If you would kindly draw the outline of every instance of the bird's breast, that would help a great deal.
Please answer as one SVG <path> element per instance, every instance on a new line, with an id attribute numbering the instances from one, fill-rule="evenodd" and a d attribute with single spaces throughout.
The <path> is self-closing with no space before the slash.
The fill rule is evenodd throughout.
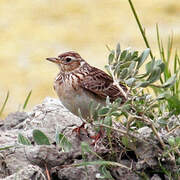
<path id="1" fill-rule="evenodd" d="M 87 119 L 87 118 L 89 115 L 89 106 L 91 101 L 96 102 L 93 104 L 97 105 L 100 101 L 97 101 L 93 94 L 90 93 L 83 89 L 78 83 L 78 79 L 75 79 L 78 77 L 69 77 L 69 79 L 66 79 L 56 78 L 54 85 L 54 88 L 59 98 L 62 103 L 69 111 L 78 116 L 79 114 L 79 108 L 83 117 L 83 118 Z"/>

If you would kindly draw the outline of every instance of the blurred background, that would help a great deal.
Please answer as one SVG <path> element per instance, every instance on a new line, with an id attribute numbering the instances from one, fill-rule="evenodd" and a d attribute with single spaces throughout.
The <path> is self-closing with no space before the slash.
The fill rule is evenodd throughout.
<path id="1" fill-rule="evenodd" d="M 32 94 L 26 110 L 29 110 L 35 105 L 41 103 L 46 96 L 56 97 L 53 87 L 53 82 L 55 77 L 58 72 L 58 68 L 54 65 L 44 60 L 47 57 L 52 57 L 65 51 L 74 50 L 80 53 L 83 58 L 87 60 L 90 64 L 103 69 L 107 61 L 108 52 L 106 45 L 112 48 L 116 46 L 117 42 L 120 42 L 122 50 L 128 47 L 138 50 L 143 50 L 145 45 L 127 0 L 113 0 L 109 1 L 103 0 L 40 0 L 33 1 L 15 0 L 1 0 L 0 3 L 0 91 L 0 108 L 9 89 L 10 95 L 8 102 L 4 111 L 3 116 L 10 112 L 13 112 L 21 108 L 29 91 L 32 89 Z M 167 43 L 168 34 L 174 33 L 174 48 L 180 48 L 180 0 L 153 0 L 149 1 L 137 0 L 133 2 L 140 19 L 146 29 L 146 33 L 154 54 L 158 55 L 157 53 L 156 32 L 155 24 L 158 23 L 162 40 Z"/>

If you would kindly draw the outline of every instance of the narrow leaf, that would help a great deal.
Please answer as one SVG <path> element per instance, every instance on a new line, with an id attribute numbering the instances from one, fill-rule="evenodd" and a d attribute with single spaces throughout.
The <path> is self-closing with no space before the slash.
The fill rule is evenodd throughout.
<path id="1" fill-rule="evenodd" d="M 127 77 L 128 73 L 128 68 L 124 68 L 120 74 L 118 74 L 118 78 L 123 79 L 125 79 Z"/>
<path id="2" fill-rule="evenodd" d="M 119 42 L 116 47 L 116 62 L 118 60 L 121 52 L 120 46 Z"/>
<path id="3" fill-rule="evenodd" d="M 146 69 L 146 73 L 148 74 L 152 72 L 154 67 L 155 62 L 154 58 L 153 60 L 147 63 L 145 67 Z"/>
<path id="4" fill-rule="evenodd" d="M 134 78 L 130 78 L 126 80 L 125 79 L 125 83 L 130 87 L 133 85 L 136 79 Z"/>
<path id="5" fill-rule="evenodd" d="M 105 68 L 109 75 L 112 76 L 111 73 L 109 65 L 105 65 Z"/>
<path id="6" fill-rule="evenodd" d="M 98 114 L 100 116 L 106 116 L 109 112 L 109 108 L 107 107 L 101 107 L 103 108 L 99 109 Z"/>
<path id="7" fill-rule="evenodd" d="M 9 91 L 8 91 L 4 102 L 2 107 L 0 111 L 0 117 L 3 112 L 8 100 L 9 96 Z"/>
<path id="8" fill-rule="evenodd" d="M 153 72 L 152 72 L 147 80 L 148 81 L 151 83 L 153 83 L 158 80 L 160 79 L 161 71 L 160 67 L 157 67 L 153 69 Z"/>
<path id="9" fill-rule="evenodd" d="M 144 62 L 146 60 L 150 53 L 150 49 L 148 47 L 147 49 L 143 51 L 143 53 L 139 56 L 138 61 L 137 69 L 139 69 Z"/>
<path id="10" fill-rule="evenodd" d="M 176 81 L 176 74 L 175 74 L 167 80 L 162 86 L 164 88 L 168 88 L 172 86 L 173 86 Z"/>
<path id="11" fill-rule="evenodd" d="M 15 146 L 8 146 L 4 147 L 0 147 L 0 151 L 6 150 L 14 147 Z"/>
<path id="12" fill-rule="evenodd" d="M 56 142 L 61 148 L 62 146 L 62 148 L 64 152 L 68 152 L 72 149 L 72 145 L 70 141 L 66 138 L 66 136 L 60 133 L 57 133 L 56 136 Z"/>
<path id="13" fill-rule="evenodd" d="M 154 64 L 154 68 L 159 67 L 161 70 L 161 72 L 164 72 L 165 68 L 165 63 L 161 60 L 156 60 Z"/>
<path id="14" fill-rule="evenodd" d="M 18 143 L 25 145 L 31 145 L 31 143 L 29 139 L 28 139 L 20 133 L 18 135 Z"/>
<path id="15" fill-rule="evenodd" d="M 108 60 L 110 66 L 111 63 L 112 65 L 113 59 L 114 61 L 115 52 L 114 51 L 110 51 L 112 52 L 110 53 L 108 58 L 109 62 Z"/>
<path id="16" fill-rule="evenodd" d="M 28 96 L 27 96 L 23 106 L 23 110 L 25 110 L 26 107 L 30 98 L 32 91 L 32 89 L 28 94 Z"/>
<path id="17" fill-rule="evenodd" d="M 128 75 L 130 76 L 132 73 L 134 69 L 135 71 L 136 62 L 134 61 L 133 60 L 128 69 Z"/>
<path id="18" fill-rule="evenodd" d="M 140 87 L 146 87 L 151 83 L 148 81 L 142 81 L 144 82 L 139 82 L 136 86 L 135 88 Z"/>
<path id="19" fill-rule="evenodd" d="M 101 174 L 101 176 L 99 177 L 95 176 L 98 178 L 107 179 L 111 180 L 110 179 L 114 180 L 114 179 L 111 175 L 109 171 L 107 170 L 106 166 L 102 165 L 103 166 L 100 166 L 99 170 Z"/>
<path id="20" fill-rule="evenodd" d="M 50 143 L 48 137 L 41 131 L 37 129 L 33 130 L 33 137 L 35 142 L 39 145 L 50 145 Z"/>
<path id="21" fill-rule="evenodd" d="M 113 166 L 117 166 L 123 168 L 129 169 L 130 171 L 130 168 L 122 164 L 115 162 L 110 161 L 96 160 L 98 161 L 84 162 L 78 164 L 74 164 L 74 166 L 81 166 L 94 165 L 98 165 Z"/>
<path id="22" fill-rule="evenodd" d="M 82 142 L 81 144 L 81 148 L 83 152 L 83 153 L 88 152 L 88 153 L 92 152 L 91 148 L 89 146 L 86 142 Z"/>
<path id="23" fill-rule="evenodd" d="M 121 61 L 124 60 L 128 52 L 128 50 L 123 50 L 125 51 L 122 51 L 120 58 Z"/>

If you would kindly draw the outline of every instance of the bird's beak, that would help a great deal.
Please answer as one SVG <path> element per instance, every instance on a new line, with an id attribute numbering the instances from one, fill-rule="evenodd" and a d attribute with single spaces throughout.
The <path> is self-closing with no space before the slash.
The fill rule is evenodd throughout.
<path id="1" fill-rule="evenodd" d="M 54 63 L 59 63 L 59 59 L 57 58 L 47 58 L 45 59 Z"/>

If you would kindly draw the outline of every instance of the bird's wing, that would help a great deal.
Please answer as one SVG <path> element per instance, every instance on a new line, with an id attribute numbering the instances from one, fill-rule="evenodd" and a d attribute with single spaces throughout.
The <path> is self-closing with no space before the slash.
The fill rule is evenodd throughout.
<path id="1" fill-rule="evenodd" d="M 103 71 L 94 67 L 93 67 L 88 75 L 86 75 L 80 83 L 82 88 L 87 89 L 85 90 L 89 91 L 98 96 L 101 98 L 106 99 L 107 96 L 109 96 L 110 100 L 113 101 L 118 98 L 121 98 L 123 102 L 126 100 L 125 98 L 120 91 L 117 86 L 113 85 L 113 79 L 107 74 Z M 123 85 L 120 85 L 125 92 L 127 92 L 127 88 Z"/>

